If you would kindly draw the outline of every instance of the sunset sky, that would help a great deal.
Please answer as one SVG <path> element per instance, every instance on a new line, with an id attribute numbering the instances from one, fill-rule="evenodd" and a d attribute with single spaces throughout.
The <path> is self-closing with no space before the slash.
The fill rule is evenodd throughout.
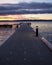
<path id="1" fill-rule="evenodd" d="M 28 19 L 33 19 L 36 20 L 34 19 L 38 20 L 36 19 L 40 20 L 39 19 L 43 20 L 41 19 L 46 20 L 52 20 L 52 14 L 34 14 L 32 15 L 31 13 L 30 15 L 26 16 L 28 15 L 13 15 L 1 16 L 0 14 L 0 20 L 15 20 Z M 5 3 L 3 4 L 9 3 L 13 3 L 11 4 L 15 3 L 28 2 L 28 3 L 33 2 L 41 2 L 52 3 L 52 0 L 0 0 L 0 4 L 2 4 Z"/>
<path id="2" fill-rule="evenodd" d="M 26 2 L 45 2 L 52 3 L 52 0 L 0 0 L 0 4 L 5 3 L 15 3 Z"/>
<path id="3" fill-rule="evenodd" d="M 18 15 L 12 15 L 0 16 L 0 20 L 52 20 L 52 14 L 22 14 Z"/>

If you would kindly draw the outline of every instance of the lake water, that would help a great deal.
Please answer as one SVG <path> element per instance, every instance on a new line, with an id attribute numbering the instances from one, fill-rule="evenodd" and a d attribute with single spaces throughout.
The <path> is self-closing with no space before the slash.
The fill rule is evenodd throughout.
<path id="1" fill-rule="evenodd" d="M 12 35 L 15 31 L 15 30 L 8 28 L 0 28 L 0 46 Z"/>
<path id="2" fill-rule="evenodd" d="M 44 37 L 50 42 L 52 43 L 52 22 L 47 22 L 43 21 L 45 22 L 32 22 L 32 25 L 31 26 L 34 30 L 35 31 L 37 25 L 39 29 L 39 35 L 43 36 Z"/>
<path id="3" fill-rule="evenodd" d="M 34 30 L 35 31 L 36 30 L 36 26 L 38 26 L 39 30 L 39 35 L 43 36 L 44 37 L 50 42 L 52 43 L 52 22 L 44 22 L 46 21 L 42 22 L 38 21 L 39 22 L 35 21 L 37 22 L 33 22 L 29 21 L 31 22 L 31 26 Z M 9 28 L 10 29 L 6 28 L 7 29 L 3 28 L 1 29 L 0 27 L 0 45 L 2 45 L 12 34 L 16 31 L 14 30 L 13 30 Z"/>

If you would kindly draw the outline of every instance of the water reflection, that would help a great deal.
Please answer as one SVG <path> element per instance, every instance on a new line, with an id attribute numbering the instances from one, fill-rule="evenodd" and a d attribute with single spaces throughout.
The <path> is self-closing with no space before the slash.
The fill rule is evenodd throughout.
<path id="1" fill-rule="evenodd" d="M 40 22 L 31 22 L 31 26 L 35 32 L 36 26 L 40 27 L 39 28 L 39 34 L 44 37 L 49 41 L 52 43 L 52 22 L 44 22 L 46 21 L 42 22 L 38 21 Z M 16 31 L 14 29 L 8 28 L 0 28 L 0 47 L 12 34 Z"/>
<path id="2" fill-rule="evenodd" d="M 15 30 L 8 28 L 0 28 L 0 46 L 12 35 L 15 31 Z"/>
<path id="3" fill-rule="evenodd" d="M 34 32 L 37 25 L 39 28 L 39 34 L 44 37 L 49 41 L 52 43 L 52 22 L 33 22 L 31 25 L 31 26 L 34 30 Z"/>

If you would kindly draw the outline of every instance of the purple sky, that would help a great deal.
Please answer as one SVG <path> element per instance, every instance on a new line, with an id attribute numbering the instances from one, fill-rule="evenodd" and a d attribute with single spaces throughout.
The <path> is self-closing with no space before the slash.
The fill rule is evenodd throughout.
<path id="1" fill-rule="evenodd" d="M 0 3 L 15 3 L 26 2 L 48 2 L 52 3 L 52 0 L 0 0 Z"/>

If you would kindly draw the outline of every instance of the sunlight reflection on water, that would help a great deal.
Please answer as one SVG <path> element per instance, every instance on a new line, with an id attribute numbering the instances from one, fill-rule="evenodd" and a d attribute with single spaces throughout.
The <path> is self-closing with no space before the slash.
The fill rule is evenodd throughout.
<path id="1" fill-rule="evenodd" d="M 31 26 L 35 32 L 36 28 L 37 25 L 39 29 L 39 34 L 44 37 L 49 41 L 52 43 L 52 22 L 31 22 Z M 14 33 L 14 30 L 10 29 L 6 28 L 8 29 L 3 29 L 5 28 L 1 29 L 0 30 L 0 46 L 4 41 L 5 40 L 9 37 L 7 36 L 9 36 Z"/>
<path id="2" fill-rule="evenodd" d="M 39 34 L 44 37 L 49 41 L 52 43 L 52 22 L 33 22 L 31 26 L 34 30 L 35 31 L 37 25 L 39 28 Z"/>
<path id="3" fill-rule="evenodd" d="M 3 28 L 1 28 L 0 31 L 0 46 L 12 35 L 15 31 L 16 30 L 9 29 L 5 28 L 7 29 Z"/>

